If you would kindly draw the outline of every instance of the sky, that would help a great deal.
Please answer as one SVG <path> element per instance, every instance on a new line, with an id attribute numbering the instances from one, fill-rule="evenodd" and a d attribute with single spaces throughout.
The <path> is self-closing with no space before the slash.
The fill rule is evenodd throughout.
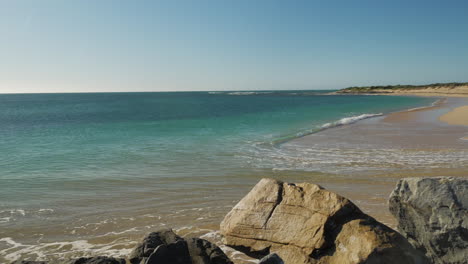
<path id="1" fill-rule="evenodd" d="M 362 1 L 236 0 L 171 0 L 165 1 L 73 0 L 0 0 L 0 93 L 83 92 L 160 91 L 334 89 L 365 85 L 412 84 L 442 82 L 468 82 L 468 1 L 398 1 Z"/>

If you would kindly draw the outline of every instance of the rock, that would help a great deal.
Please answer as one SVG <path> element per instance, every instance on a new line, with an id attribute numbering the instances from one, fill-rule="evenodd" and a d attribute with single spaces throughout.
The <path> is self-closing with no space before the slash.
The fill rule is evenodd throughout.
<path id="1" fill-rule="evenodd" d="M 19 261 L 15 261 L 10 264 L 47 264 L 47 262 L 46 261 L 42 261 L 26 260 L 17 260 Z"/>
<path id="2" fill-rule="evenodd" d="M 398 222 L 398 229 L 416 248 L 425 252 L 432 262 L 437 264 L 442 263 L 468 263 L 468 179 L 464 178 L 444 177 L 437 177 L 433 178 L 405 178 L 400 180 L 390 196 L 389 205 L 391 213 L 395 216 Z"/>
<path id="3" fill-rule="evenodd" d="M 166 229 L 151 233 L 143 239 L 143 240 L 132 252 L 129 259 L 132 264 L 215 264 L 233 264 L 220 248 L 208 241 L 198 238 L 194 238 L 184 239 L 178 236 L 170 229 Z"/>
<path id="4" fill-rule="evenodd" d="M 70 263 L 72 264 L 124 264 L 127 262 L 123 259 L 118 258 L 120 259 L 110 257 L 98 256 L 99 257 L 80 258 L 75 260 Z"/>
<path id="5" fill-rule="evenodd" d="M 317 263 L 383 263 L 406 263 L 410 264 L 427 263 L 425 256 L 413 248 L 404 237 L 395 231 L 363 213 L 350 201 L 317 185 L 308 183 L 294 184 L 285 183 L 271 179 L 262 179 L 225 217 L 221 224 L 221 232 L 224 237 L 224 243 L 251 256 L 259 258 L 274 252 L 287 264 Z"/>
<path id="6" fill-rule="evenodd" d="M 275 253 L 271 254 L 270 254 L 262 258 L 259 262 L 259 264 L 284 264 L 283 260 Z"/>
<path id="7" fill-rule="evenodd" d="M 192 238 L 187 240 L 187 243 L 192 262 L 194 264 L 233 264 L 233 263 L 220 248 L 208 241 L 203 239 L 197 238 Z"/>
<path id="8" fill-rule="evenodd" d="M 148 258 L 158 246 L 162 245 L 166 245 L 177 242 L 182 240 L 182 238 L 178 236 L 170 229 L 163 229 L 156 232 L 153 232 L 146 236 L 141 243 L 139 243 L 135 249 L 131 252 L 129 257 L 130 263 L 135 264 L 139 264 L 144 258 Z"/>
<path id="9" fill-rule="evenodd" d="M 190 264 L 192 263 L 188 249 L 187 242 L 183 240 L 180 240 L 173 243 L 166 245 L 163 244 L 157 247 L 154 251 L 149 257 L 145 263 L 146 264 Z"/>

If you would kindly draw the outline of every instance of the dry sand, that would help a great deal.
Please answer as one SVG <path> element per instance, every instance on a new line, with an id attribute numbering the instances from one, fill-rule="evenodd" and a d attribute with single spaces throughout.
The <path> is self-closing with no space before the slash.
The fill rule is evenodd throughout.
<path id="1" fill-rule="evenodd" d="M 439 117 L 439 120 L 451 125 L 459 125 L 468 126 L 468 105 L 464 106 L 462 106 L 454 109 L 448 113 L 443 115 Z"/>

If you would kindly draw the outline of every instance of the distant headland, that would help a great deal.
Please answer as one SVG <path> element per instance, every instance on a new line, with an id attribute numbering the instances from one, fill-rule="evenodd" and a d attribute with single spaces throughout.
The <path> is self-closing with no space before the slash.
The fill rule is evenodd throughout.
<path id="1" fill-rule="evenodd" d="M 462 97 L 468 97 L 468 82 L 460 83 L 454 83 L 438 83 L 423 85 L 397 85 L 375 86 L 350 87 L 334 92 L 337 94 L 368 94 L 391 95 L 409 95 L 432 96 Z"/>

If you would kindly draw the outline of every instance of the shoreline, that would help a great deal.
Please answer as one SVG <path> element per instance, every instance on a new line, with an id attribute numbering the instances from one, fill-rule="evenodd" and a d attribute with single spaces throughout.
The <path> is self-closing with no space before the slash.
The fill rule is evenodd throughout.
<path id="1" fill-rule="evenodd" d="M 330 93 L 333 95 L 366 95 L 371 96 L 375 95 L 396 96 L 410 96 L 431 97 L 443 97 L 462 98 L 466 98 L 468 97 L 468 93 L 450 93 L 428 92 L 405 92 L 401 91 L 391 92 L 381 91 L 383 92 L 367 92 L 363 93 L 355 92 L 345 92 L 347 93 L 338 92 Z"/>
<path id="2" fill-rule="evenodd" d="M 52 252 L 61 252 L 61 248 L 57 244 L 84 249 L 91 254 L 108 254 L 125 255 L 140 237 L 144 233 L 166 224 L 171 225 L 179 235 L 184 236 L 196 235 L 214 242 L 219 242 L 219 220 L 235 203 L 227 198 L 236 196 L 248 190 L 258 177 L 272 177 L 291 182 L 305 182 L 319 184 L 326 188 L 346 196 L 367 213 L 381 222 L 393 228 L 397 225 L 384 204 L 388 201 L 388 196 L 398 179 L 405 177 L 449 175 L 447 176 L 465 176 L 467 168 L 446 169 L 414 170 L 398 163 L 405 160 L 396 160 L 396 172 L 384 167 L 379 170 L 350 173 L 328 173 L 317 171 L 288 170 L 282 171 L 257 170 L 256 172 L 241 177 L 242 182 L 225 183 L 219 186 L 207 186 L 213 188 L 210 195 L 218 201 L 198 205 L 196 201 L 205 202 L 202 198 L 195 200 L 192 195 L 179 194 L 179 198 L 187 199 L 190 208 L 178 208 L 173 205 L 170 209 L 176 216 L 167 216 L 161 208 L 143 209 L 128 215 L 125 213 L 120 216 L 118 229 L 113 225 L 106 225 L 107 218 L 100 219 L 100 222 L 93 223 L 95 236 L 88 240 L 85 228 L 81 232 L 81 227 L 90 223 L 81 223 L 71 226 L 65 240 L 53 241 L 43 239 L 37 246 L 35 241 L 28 242 L 11 240 L 0 240 L 0 254 L 3 246 L 14 247 L 21 250 L 25 248 L 32 252 L 51 248 Z M 312 137 L 321 140 L 324 135 L 331 134 L 341 131 L 344 136 L 338 138 L 345 142 L 363 138 L 365 144 L 369 143 L 365 130 L 368 128 L 377 129 L 372 131 L 388 130 L 390 126 L 397 130 L 390 133 L 397 138 L 404 136 L 407 128 L 398 129 L 399 123 L 405 127 L 414 128 L 410 123 L 423 117 L 429 112 L 431 118 L 453 106 L 453 98 L 445 99 L 436 99 L 431 105 L 388 113 L 384 115 L 360 120 L 354 123 L 329 128 L 312 135 L 307 135 L 298 139 L 292 139 L 293 143 Z M 351 154 L 342 166 L 351 168 L 369 165 L 358 160 L 353 160 L 354 156 L 367 155 L 362 157 L 369 159 L 375 159 L 378 164 L 380 156 L 390 155 L 394 156 L 400 153 L 388 152 L 385 148 L 375 147 L 376 151 L 366 155 L 366 146 L 362 145 L 365 149 Z M 334 155 L 340 152 L 339 148 L 328 148 L 329 154 Z M 16 253 L 13 248 L 2 252 L 12 257 Z M 307 157 L 308 152 L 296 152 L 300 163 L 300 158 Z M 187 186 L 187 192 L 194 192 L 193 186 Z M 402 119 L 386 119 L 390 117 L 401 116 Z M 238 193 L 234 195 L 226 194 L 230 191 Z M 69 241 L 70 236 L 77 238 Z M 364 130 L 355 130 L 361 126 Z M 295 162 L 294 157 L 288 162 Z M 442 124 L 446 127 L 453 127 L 448 125 Z"/>
<path id="3" fill-rule="evenodd" d="M 366 173 L 361 172 L 351 175 L 338 181 L 332 180 L 324 180 L 318 183 L 331 190 L 344 194 L 361 207 L 365 212 L 391 227 L 395 227 L 395 220 L 384 207 L 385 199 L 390 193 L 395 181 L 404 177 L 446 176 L 465 177 L 468 170 L 466 155 L 468 148 L 468 141 L 460 142 L 460 139 L 467 137 L 468 131 L 466 127 L 452 125 L 441 122 L 439 118 L 454 109 L 468 105 L 468 100 L 453 98 L 440 98 L 431 105 L 389 113 L 383 116 L 366 119 L 344 126 L 330 128 L 324 133 L 320 132 L 290 141 L 291 148 L 315 149 L 331 145 L 334 150 L 335 155 L 343 155 L 343 162 L 350 167 L 357 166 L 369 168 Z M 458 162 L 460 158 L 466 161 Z"/>
<path id="4" fill-rule="evenodd" d="M 373 95 L 408 95 L 423 96 L 432 97 L 436 96 L 445 97 L 468 97 L 468 83 L 434 83 L 436 84 L 418 85 L 399 85 L 375 86 L 353 87 L 342 89 L 334 93 L 337 94 L 347 94 L 354 95 L 359 94 L 366 95 L 364 94 Z"/>

